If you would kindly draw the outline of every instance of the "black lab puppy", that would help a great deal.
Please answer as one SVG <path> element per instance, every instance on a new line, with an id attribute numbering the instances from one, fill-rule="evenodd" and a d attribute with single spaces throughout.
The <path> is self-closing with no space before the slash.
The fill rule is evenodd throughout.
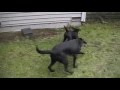
<path id="1" fill-rule="evenodd" d="M 50 50 L 39 50 L 37 46 L 36 47 L 36 51 L 41 54 L 50 54 L 51 59 L 51 63 L 48 67 L 48 69 L 52 72 L 53 72 L 55 71 L 51 68 L 57 61 L 63 64 L 66 72 L 72 73 L 72 72 L 68 70 L 68 62 L 67 55 L 72 56 L 73 56 L 73 65 L 74 69 L 76 66 L 75 65 L 76 59 L 76 55 L 79 54 L 85 54 L 81 52 L 80 53 L 81 48 L 83 45 L 84 44 L 88 44 L 81 38 L 77 38 L 79 39 L 74 39 L 69 41 L 63 42 L 60 44 L 59 44 L 52 48 L 54 49 Z"/>

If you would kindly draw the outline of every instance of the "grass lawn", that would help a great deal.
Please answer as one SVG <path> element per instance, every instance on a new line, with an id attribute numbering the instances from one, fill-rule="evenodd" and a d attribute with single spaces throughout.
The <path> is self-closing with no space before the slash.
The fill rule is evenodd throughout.
<path id="1" fill-rule="evenodd" d="M 107 78 L 116 78 L 120 77 L 120 26 L 120 22 L 114 22 L 112 23 L 110 22 L 105 24 L 97 23 L 88 23 L 81 27 L 81 31 L 79 32 L 79 36 L 83 38 L 88 42 L 87 46 L 82 48 L 82 51 L 86 53 L 85 55 L 78 55 L 77 62 L 78 68 L 72 68 L 72 57 L 68 57 L 69 59 L 69 69 L 73 70 L 74 72 L 71 76 L 70 74 L 65 72 L 64 69 L 63 65 L 60 63 L 56 63 L 52 68 L 56 70 L 53 73 L 49 72 L 48 68 L 47 68 L 50 62 L 50 58 L 49 55 L 41 55 L 36 52 L 35 47 L 35 43 L 42 49 L 50 49 L 55 45 L 61 42 L 63 38 L 63 34 L 64 32 L 63 30 L 53 31 L 58 33 L 57 34 L 49 37 L 44 37 L 44 38 L 40 36 L 34 39 L 36 40 L 32 41 L 34 40 L 24 39 L 20 39 L 16 36 L 12 41 L 6 42 L 0 41 L 0 77 L 3 78 L 58 78 Z"/>

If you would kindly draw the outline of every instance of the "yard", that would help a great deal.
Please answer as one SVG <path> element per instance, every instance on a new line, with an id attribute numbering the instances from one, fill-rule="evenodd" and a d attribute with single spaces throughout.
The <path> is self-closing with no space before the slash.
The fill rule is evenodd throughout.
<path id="1" fill-rule="evenodd" d="M 83 38 L 88 42 L 87 46 L 82 48 L 82 51 L 85 52 L 85 55 L 78 55 L 77 62 L 78 68 L 72 68 L 72 57 L 69 57 L 69 69 L 70 69 L 75 72 L 72 75 L 68 73 L 65 72 L 64 69 L 63 65 L 61 63 L 57 63 L 52 67 L 56 70 L 53 73 L 49 72 L 48 68 L 47 68 L 50 62 L 50 58 L 49 55 L 41 55 L 36 52 L 35 45 L 36 44 L 42 49 L 50 49 L 55 45 L 61 42 L 63 38 L 63 36 L 64 30 L 56 30 L 58 31 L 53 30 L 49 30 L 41 31 L 42 34 L 38 35 L 33 39 L 29 40 L 30 39 L 24 39 L 23 37 L 19 38 L 20 34 L 16 34 L 16 36 L 10 38 L 11 34 L 7 33 L 1 33 L 0 36 L 0 77 L 3 78 L 116 78 L 120 77 L 120 26 L 120 22 L 111 22 L 103 24 L 97 22 L 95 23 L 87 23 L 83 26 L 81 27 L 81 31 L 79 32 L 79 36 Z"/>

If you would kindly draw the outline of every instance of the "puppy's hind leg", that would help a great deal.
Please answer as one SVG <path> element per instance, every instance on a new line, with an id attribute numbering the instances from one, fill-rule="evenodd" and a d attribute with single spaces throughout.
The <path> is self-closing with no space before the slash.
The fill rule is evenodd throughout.
<path id="1" fill-rule="evenodd" d="M 55 70 L 52 69 L 52 67 L 56 62 L 55 58 L 52 58 L 51 56 L 51 62 L 49 66 L 48 65 L 48 70 L 49 68 L 50 72 L 54 72 Z"/>
<path id="2" fill-rule="evenodd" d="M 56 62 L 57 61 L 51 61 L 51 63 L 48 67 L 48 70 L 49 68 L 50 72 L 53 72 L 56 71 L 51 68 Z"/>
<path id="3" fill-rule="evenodd" d="M 61 64 L 62 62 L 64 66 L 64 70 L 69 73 L 72 74 L 73 72 L 68 70 L 68 62 L 67 58 L 63 58 Z"/>

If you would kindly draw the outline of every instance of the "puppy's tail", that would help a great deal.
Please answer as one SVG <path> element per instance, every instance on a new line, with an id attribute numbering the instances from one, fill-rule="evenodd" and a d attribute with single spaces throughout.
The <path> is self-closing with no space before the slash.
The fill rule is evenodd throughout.
<path id="1" fill-rule="evenodd" d="M 43 51 L 44 50 L 39 50 L 37 44 L 36 47 L 36 51 L 41 54 L 51 54 L 52 53 L 51 50 L 47 50 Z"/>

